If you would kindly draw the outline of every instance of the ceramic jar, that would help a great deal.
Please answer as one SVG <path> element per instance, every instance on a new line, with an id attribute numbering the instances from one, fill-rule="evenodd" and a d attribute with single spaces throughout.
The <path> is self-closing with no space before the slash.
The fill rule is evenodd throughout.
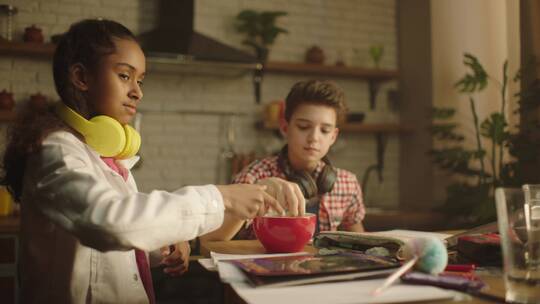
<path id="1" fill-rule="evenodd" d="M 265 109 L 265 120 L 266 124 L 273 125 L 279 125 L 280 121 L 280 119 L 284 118 L 284 112 L 285 102 L 282 100 L 277 100 L 269 103 L 267 105 Z"/>
<path id="2" fill-rule="evenodd" d="M 15 102 L 12 93 L 8 92 L 5 89 L 0 92 L 0 110 L 9 111 L 13 109 Z"/>
<path id="3" fill-rule="evenodd" d="M 317 46 L 313 46 L 307 50 L 305 58 L 306 63 L 317 64 L 323 64 L 325 60 L 325 56 L 324 52 L 321 48 Z"/>
<path id="4" fill-rule="evenodd" d="M 41 94 L 42 93 L 37 93 L 30 96 L 30 100 L 29 101 L 32 108 L 37 109 L 44 109 L 46 108 L 48 104 L 48 100 L 46 96 Z"/>
<path id="5" fill-rule="evenodd" d="M 44 42 L 44 37 L 41 29 L 39 28 L 34 25 L 31 26 L 26 28 L 25 29 L 23 39 L 25 42 L 42 43 Z"/>

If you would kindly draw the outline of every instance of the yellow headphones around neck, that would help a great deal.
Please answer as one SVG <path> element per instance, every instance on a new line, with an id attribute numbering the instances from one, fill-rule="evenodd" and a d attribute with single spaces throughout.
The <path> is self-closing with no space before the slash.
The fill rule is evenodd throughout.
<path id="1" fill-rule="evenodd" d="M 123 125 L 113 118 L 103 115 L 96 116 L 88 120 L 61 102 L 59 102 L 55 109 L 58 116 L 71 127 L 83 135 L 87 144 L 104 157 L 113 157 L 117 159 L 125 159 L 136 155 L 140 147 L 141 142 L 141 138 L 138 132 L 128 124 Z"/>

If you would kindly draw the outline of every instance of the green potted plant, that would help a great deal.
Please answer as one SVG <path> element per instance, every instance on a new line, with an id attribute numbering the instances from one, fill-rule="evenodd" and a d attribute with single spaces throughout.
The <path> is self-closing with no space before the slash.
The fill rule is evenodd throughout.
<path id="1" fill-rule="evenodd" d="M 248 37 L 242 42 L 254 48 L 258 59 L 262 62 L 265 62 L 268 56 L 268 47 L 273 44 L 277 36 L 281 33 L 288 33 L 288 31 L 275 25 L 277 18 L 283 16 L 287 15 L 287 13 L 283 11 L 265 11 L 259 12 L 252 10 L 242 10 L 236 17 L 236 22 L 235 26 L 237 31 L 241 33 L 245 33 Z"/>
<path id="2" fill-rule="evenodd" d="M 513 96 L 518 98 L 519 112 L 523 115 L 517 127 L 518 132 L 512 133 L 506 119 L 507 87 L 509 81 L 506 61 L 502 69 L 502 81 L 498 82 L 487 73 L 476 57 L 470 54 L 464 54 L 464 64 L 470 70 L 454 85 L 460 92 L 467 95 L 473 119 L 471 123 L 475 131 L 475 147 L 469 149 L 462 144 L 466 137 L 457 130 L 458 124 L 452 121 L 456 110 L 452 108 L 434 108 L 431 131 L 436 148 L 432 148 L 429 152 L 435 164 L 443 170 L 460 178 L 447 187 L 447 198 L 441 209 L 451 214 L 461 217 L 466 224 L 475 225 L 495 220 L 496 216 L 493 194 L 496 187 L 503 186 L 520 186 L 525 183 L 539 183 L 525 173 L 532 168 L 539 169 L 540 157 L 540 144 L 537 138 L 540 134 L 540 120 L 535 117 L 524 118 L 540 108 L 540 86 L 537 80 L 526 84 L 522 83 L 522 91 Z M 484 90 L 490 83 L 499 86 L 501 97 L 499 101 L 500 110 L 492 113 L 480 123 L 474 94 Z M 512 81 L 524 81 L 519 71 Z M 510 156 L 506 162 L 504 155 Z"/>
<path id="3" fill-rule="evenodd" d="M 384 53 L 384 46 L 379 44 L 374 45 L 370 46 L 369 51 L 370 56 L 374 64 L 374 67 L 378 69 L 379 67 L 380 69 L 380 62 Z"/>

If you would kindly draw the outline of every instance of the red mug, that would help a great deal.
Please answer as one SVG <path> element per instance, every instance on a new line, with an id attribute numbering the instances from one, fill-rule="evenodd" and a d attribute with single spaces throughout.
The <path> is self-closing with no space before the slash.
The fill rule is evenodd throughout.
<path id="1" fill-rule="evenodd" d="M 253 224 L 254 231 L 258 239 L 263 245 L 267 252 L 274 253 L 285 253 L 302 251 L 313 235 L 315 230 L 316 220 L 316 215 L 307 213 L 303 216 L 292 217 L 286 216 L 264 216 L 255 218 Z"/>

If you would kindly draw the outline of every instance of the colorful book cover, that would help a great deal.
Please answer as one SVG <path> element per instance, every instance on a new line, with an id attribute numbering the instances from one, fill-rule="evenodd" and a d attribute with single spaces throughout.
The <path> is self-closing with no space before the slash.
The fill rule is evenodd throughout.
<path id="1" fill-rule="evenodd" d="M 401 266 L 397 260 L 384 258 L 358 253 L 339 253 L 331 255 L 309 255 L 261 258 L 234 260 L 230 262 L 242 269 L 255 286 L 260 286 L 264 285 L 273 286 L 287 286 L 332 281 L 348 280 L 362 278 L 377 276 L 386 276 L 395 268 Z"/>

